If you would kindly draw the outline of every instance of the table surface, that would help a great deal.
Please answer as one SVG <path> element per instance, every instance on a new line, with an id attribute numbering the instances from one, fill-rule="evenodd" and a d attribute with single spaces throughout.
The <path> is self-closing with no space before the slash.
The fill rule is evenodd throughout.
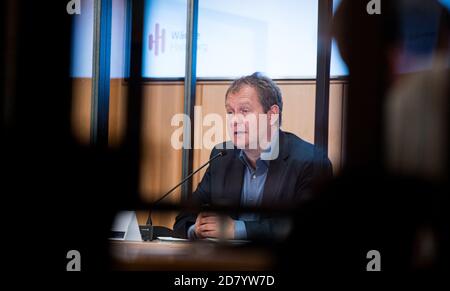
<path id="1" fill-rule="evenodd" d="M 240 245 L 220 244 L 216 242 L 174 242 L 156 240 L 152 241 L 135 242 L 133 241 L 110 241 L 110 254 L 112 261 L 112 269 L 117 270 L 192 270 L 231 271 L 259 271 L 270 270 L 273 266 L 274 259 L 270 251 L 259 247 L 255 247 Z"/>

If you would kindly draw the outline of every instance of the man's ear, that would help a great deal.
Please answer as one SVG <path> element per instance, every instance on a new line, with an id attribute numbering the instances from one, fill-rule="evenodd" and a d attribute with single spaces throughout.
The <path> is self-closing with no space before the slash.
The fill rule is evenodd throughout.
<path id="1" fill-rule="evenodd" d="M 272 105 L 268 112 L 269 117 L 270 119 L 270 123 L 271 125 L 275 125 L 276 122 L 279 122 L 279 115 L 280 111 L 278 105 Z"/>

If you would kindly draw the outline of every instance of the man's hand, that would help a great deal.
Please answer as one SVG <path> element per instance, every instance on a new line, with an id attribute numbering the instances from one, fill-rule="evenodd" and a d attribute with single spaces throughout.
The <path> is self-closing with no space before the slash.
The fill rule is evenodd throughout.
<path id="1" fill-rule="evenodd" d="M 197 217 L 195 225 L 195 232 L 198 238 L 217 238 L 234 239 L 234 225 L 235 223 L 233 219 L 227 216 L 220 216 L 214 213 L 208 212 L 201 212 Z"/>

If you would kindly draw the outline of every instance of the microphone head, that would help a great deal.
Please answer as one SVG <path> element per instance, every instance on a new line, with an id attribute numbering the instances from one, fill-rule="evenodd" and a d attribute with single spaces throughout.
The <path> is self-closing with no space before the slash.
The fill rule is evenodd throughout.
<path id="1" fill-rule="evenodd" d="M 227 150 L 223 149 L 222 150 L 221 149 L 219 153 L 221 155 L 219 156 L 223 156 L 227 155 Z"/>

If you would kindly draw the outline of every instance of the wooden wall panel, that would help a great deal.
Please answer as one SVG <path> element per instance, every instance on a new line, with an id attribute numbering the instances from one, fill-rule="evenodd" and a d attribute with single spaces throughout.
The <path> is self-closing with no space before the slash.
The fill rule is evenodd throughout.
<path id="1" fill-rule="evenodd" d="M 182 151 L 173 149 L 171 145 L 171 136 L 175 128 L 172 128 L 171 123 L 172 116 L 178 113 L 183 113 L 183 84 L 145 84 L 143 87 L 143 124 L 142 128 L 143 142 L 141 156 L 140 194 L 143 200 L 149 202 L 156 200 L 181 180 L 181 165 Z M 174 216 L 170 213 L 153 213 L 152 218 L 155 225 L 161 225 L 172 227 Z M 167 197 L 167 202 L 178 202 L 180 198 L 180 189 L 176 189 L 171 196 Z"/>
<path id="2" fill-rule="evenodd" d="M 72 132 L 75 138 L 82 144 L 89 144 L 90 140 L 91 112 L 91 99 L 92 79 L 88 78 L 74 78 L 72 82 L 72 114 L 71 118 L 72 126 Z"/>
<path id="3" fill-rule="evenodd" d="M 333 166 L 333 173 L 336 174 L 338 173 L 341 167 L 342 162 L 341 158 L 342 146 L 342 128 L 343 120 L 342 116 L 343 110 L 343 92 L 344 88 L 342 83 L 331 83 L 330 86 L 329 113 L 329 123 L 328 146 L 328 156 Z"/>
<path id="4" fill-rule="evenodd" d="M 225 141 L 227 139 L 227 133 L 225 121 L 226 117 L 225 104 L 225 93 L 229 86 L 230 82 L 217 82 L 209 84 L 200 83 L 197 93 L 196 100 L 196 105 L 201 106 L 202 114 L 204 116 L 212 113 L 219 114 L 224 122 L 223 123 L 223 128 L 222 133 Z M 211 148 L 203 148 L 194 150 L 194 160 L 193 167 L 196 168 L 207 161 L 210 156 Z M 193 189 L 195 189 L 206 171 L 206 167 L 193 177 Z M 202 128 L 202 135 L 211 127 L 202 126 L 196 122 L 195 125 L 195 129 Z"/>
<path id="5" fill-rule="evenodd" d="M 128 87 L 126 82 L 122 79 L 111 79 L 110 84 L 110 93 L 109 124 L 108 139 L 109 145 L 114 147 L 119 146 L 122 142 L 125 135 L 125 127 L 127 107 L 127 99 Z"/>
<path id="6" fill-rule="evenodd" d="M 83 144 L 89 144 L 90 139 L 91 117 L 91 102 L 92 79 L 88 78 L 74 78 L 72 85 L 72 131 L 75 137 Z M 111 79 L 110 84 L 110 94 L 109 139 L 110 146 L 118 146 L 124 137 L 126 114 L 126 106 L 127 86 L 123 79 Z"/>
<path id="7" fill-rule="evenodd" d="M 308 142 L 313 143 L 314 141 L 314 130 L 315 108 L 315 82 L 306 81 L 306 82 L 295 83 L 293 82 L 279 83 L 279 85 L 283 95 L 283 119 L 281 127 L 284 130 L 295 134 Z"/>

